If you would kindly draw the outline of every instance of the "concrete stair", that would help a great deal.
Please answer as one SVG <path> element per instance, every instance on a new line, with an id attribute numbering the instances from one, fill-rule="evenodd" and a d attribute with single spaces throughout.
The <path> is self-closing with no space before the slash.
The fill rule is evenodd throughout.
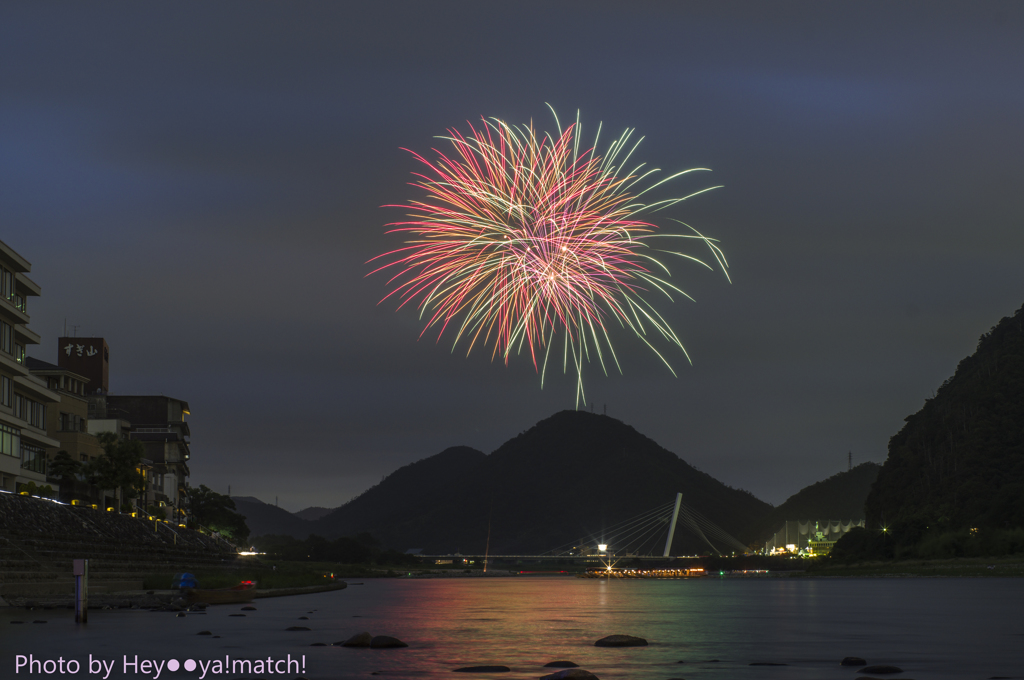
<path id="1" fill-rule="evenodd" d="M 89 592 L 103 593 L 142 589 L 145 575 L 228 567 L 235 565 L 236 552 L 224 541 L 184 528 L 113 512 L 105 512 L 79 506 L 69 506 L 35 498 L 0 493 L 0 596 L 66 595 L 74 592 L 73 559 L 89 559 Z"/>
<path id="2" fill-rule="evenodd" d="M 173 548 L 154 546 L 136 546 L 99 538 L 18 536 L 0 534 L 0 597 L 9 596 L 25 597 L 74 594 L 73 560 L 89 559 L 89 593 L 109 593 L 143 589 L 143 577 L 150 574 L 231 567 L 235 558 L 229 554 L 214 554 L 188 548 Z"/>

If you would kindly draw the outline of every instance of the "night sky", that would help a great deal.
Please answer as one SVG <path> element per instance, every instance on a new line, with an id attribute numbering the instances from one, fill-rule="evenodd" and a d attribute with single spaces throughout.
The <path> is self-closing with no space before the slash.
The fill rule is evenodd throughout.
<path id="1" fill-rule="evenodd" d="M 45 339 L 28 354 L 53 363 L 65 319 L 82 336 L 105 336 L 111 348 L 111 391 L 123 394 L 167 394 L 190 402 L 193 482 L 291 508 L 339 505 L 400 466 L 459 444 L 486 451 L 575 402 L 574 376 L 550 375 L 544 389 L 526 356 L 505 364 L 424 336 L 415 311 L 377 303 L 387 290 L 365 261 L 402 243 L 383 226 L 404 214 L 381 206 L 420 197 L 408 183 L 417 164 L 402 147 L 429 153 L 445 130 L 488 115 L 554 129 L 547 101 L 566 119 L 580 109 L 584 135 L 633 127 L 645 138 L 637 157 L 667 171 L 706 166 L 714 173 L 679 183 L 680 191 L 725 185 L 674 208 L 672 215 L 721 240 L 734 280 L 696 267 L 674 267 L 674 280 L 697 299 L 660 305 L 694 360 L 672 355 L 675 379 L 639 341 L 616 338 L 624 373 L 604 377 L 593 364 L 586 375 L 587 399 L 725 483 L 777 504 L 802 487 L 866 460 L 884 461 L 888 439 L 974 348 L 980 334 L 1024 304 L 1024 5 L 1017 3 L 516 2 L 512 3 L 27 3 L 0 6 L 0 238 L 29 260 L 44 296 L 29 300 L 33 328 Z"/>

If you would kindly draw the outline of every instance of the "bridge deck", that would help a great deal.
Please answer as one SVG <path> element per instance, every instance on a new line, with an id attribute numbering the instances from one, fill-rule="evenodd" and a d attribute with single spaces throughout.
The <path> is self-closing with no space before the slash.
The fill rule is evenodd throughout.
<path id="1" fill-rule="evenodd" d="M 645 560 L 668 561 L 679 559 L 694 559 L 700 556 L 682 556 L 666 557 L 659 555 L 633 555 L 629 554 L 599 555 L 489 555 L 447 554 L 443 555 L 431 554 L 419 554 L 415 557 L 435 559 L 472 559 L 476 560 L 515 559 L 556 560 L 585 560 L 597 562 L 607 559 L 636 559 Z"/>

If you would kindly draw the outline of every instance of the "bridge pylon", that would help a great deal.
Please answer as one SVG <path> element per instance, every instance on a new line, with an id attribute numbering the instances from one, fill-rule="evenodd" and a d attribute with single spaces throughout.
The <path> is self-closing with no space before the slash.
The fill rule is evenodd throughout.
<path id="1" fill-rule="evenodd" d="M 676 496 L 674 511 L 672 517 L 664 550 L 663 557 L 669 557 L 674 535 L 676 528 L 682 500 L 682 493 L 678 492 Z"/>

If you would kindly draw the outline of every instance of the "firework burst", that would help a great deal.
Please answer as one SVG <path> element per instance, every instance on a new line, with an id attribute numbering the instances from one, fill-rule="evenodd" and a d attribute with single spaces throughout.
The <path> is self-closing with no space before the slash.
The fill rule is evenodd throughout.
<path id="1" fill-rule="evenodd" d="M 423 333 L 435 327 L 439 340 L 446 330 L 454 334 L 453 347 L 465 341 L 468 353 L 476 346 L 490 347 L 492 358 L 527 353 L 541 375 L 542 386 L 553 348 L 566 373 L 571 364 L 577 380 L 577 405 L 583 397 L 583 365 L 595 360 L 607 374 L 608 358 L 622 371 L 607 330 L 612 323 L 630 330 L 675 373 L 665 356 L 651 342 L 658 338 L 680 349 L 689 361 L 681 340 L 648 298 L 688 294 L 667 280 L 671 273 L 662 256 L 673 255 L 712 269 L 712 261 L 728 276 L 726 259 L 716 243 L 680 221 L 686 233 L 665 233 L 645 217 L 716 187 L 710 187 L 685 196 L 646 203 L 641 198 L 651 190 L 682 175 L 707 169 L 693 168 L 653 182 L 657 169 L 626 167 L 640 140 L 633 144 L 631 129 L 612 141 L 603 156 L 597 152 L 600 128 L 593 146 L 580 149 L 579 120 L 563 129 L 555 116 L 558 135 L 540 133 L 531 125 L 517 126 L 492 118 L 463 134 L 453 129 L 444 137 L 454 148 L 447 153 L 435 149 L 433 159 L 411 152 L 425 168 L 413 185 L 425 191 L 425 199 L 398 206 L 409 211 L 408 220 L 387 225 L 407 237 L 406 246 L 373 259 L 387 262 L 373 271 L 390 270 L 392 291 L 383 299 L 398 298 L 400 308 L 413 302 L 425 323 Z M 657 247 L 658 238 L 704 246 L 708 261 L 677 249 Z"/>

